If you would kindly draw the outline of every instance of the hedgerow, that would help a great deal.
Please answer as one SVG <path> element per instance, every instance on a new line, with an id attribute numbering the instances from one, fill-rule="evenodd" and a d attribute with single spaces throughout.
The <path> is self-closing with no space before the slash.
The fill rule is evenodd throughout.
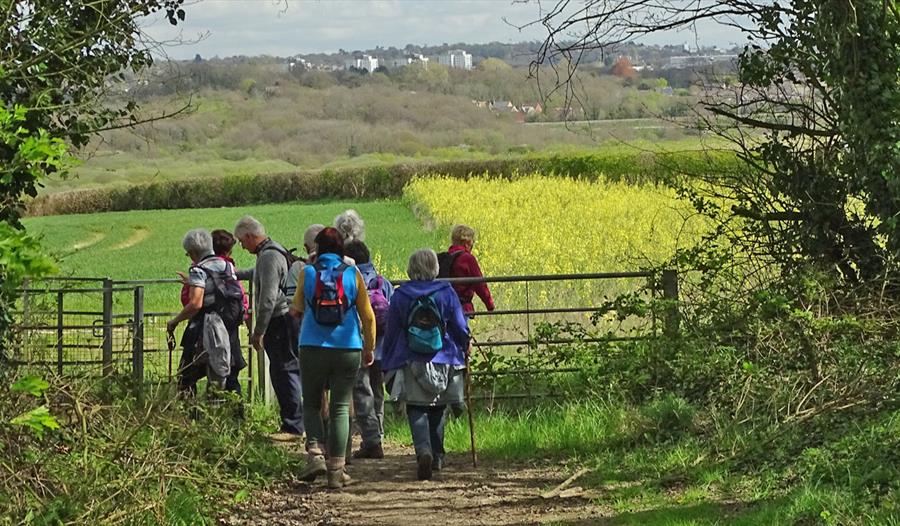
<path id="1" fill-rule="evenodd" d="M 139 185 L 81 190 L 41 196 L 28 202 L 27 215 L 32 216 L 90 213 L 133 210 L 229 207 L 253 204 L 330 199 L 374 199 L 400 196 L 404 187 L 417 174 L 432 174 L 466 179 L 474 175 L 495 178 L 516 178 L 520 174 L 542 173 L 582 178 L 596 178 L 602 176 L 608 180 L 635 183 L 661 183 L 676 177 L 696 173 L 737 169 L 739 162 L 732 152 L 704 152 L 696 151 L 673 153 L 633 152 L 613 151 L 579 155 L 526 156 L 484 160 L 458 160 L 433 163 L 411 163 L 299 172 L 169 181 Z"/>

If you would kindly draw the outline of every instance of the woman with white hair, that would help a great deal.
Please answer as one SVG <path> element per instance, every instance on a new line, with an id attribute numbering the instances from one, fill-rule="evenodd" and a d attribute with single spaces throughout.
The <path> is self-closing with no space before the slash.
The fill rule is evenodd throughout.
<path id="1" fill-rule="evenodd" d="M 215 255 L 212 235 L 206 229 L 192 229 L 185 234 L 182 245 L 192 263 L 187 275 L 182 276 L 189 288 L 185 305 L 177 315 L 167 322 L 167 331 L 171 335 L 182 321 L 190 320 L 182 338 L 183 354 L 179 368 L 179 386 L 186 391 L 193 391 L 195 383 L 203 373 L 197 373 L 205 355 L 207 363 L 205 371 L 212 389 L 224 389 L 231 370 L 231 355 L 230 330 L 216 308 L 216 281 L 237 283 L 233 266 Z M 206 355 L 196 352 L 202 348 Z"/>
<path id="2" fill-rule="evenodd" d="M 446 405 L 463 402 L 464 387 L 465 353 L 469 352 L 470 335 L 466 317 L 457 295 L 448 282 L 436 281 L 438 266 L 437 254 L 431 249 L 420 249 L 410 256 L 407 272 L 410 280 L 398 288 L 391 299 L 382 351 L 382 367 L 387 374 L 385 380 L 392 400 L 405 402 L 417 459 L 417 475 L 420 480 L 430 479 L 433 471 L 439 471 L 442 467 L 444 452 L 443 444 Z"/>
<path id="3" fill-rule="evenodd" d="M 334 227 L 340 232 L 346 243 L 353 241 L 365 241 L 365 223 L 357 212 L 352 209 L 348 209 L 334 218 Z"/>

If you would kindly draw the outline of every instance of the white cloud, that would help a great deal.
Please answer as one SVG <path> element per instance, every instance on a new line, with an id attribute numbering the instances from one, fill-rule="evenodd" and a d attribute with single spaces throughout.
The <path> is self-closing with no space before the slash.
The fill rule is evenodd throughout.
<path id="1" fill-rule="evenodd" d="M 538 17 L 538 3 L 513 3 L 508 0 L 202 0 L 185 6 L 187 20 L 174 29 L 165 19 L 157 17 L 146 28 L 147 33 L 158 40 L 169 40 L 180 35 L 187 39 L 194 39 L 197 35 L 208 34 L 207 38 L 193 45 L 173 47 L 168 53 L 175 58 L 191 58 L 197 53 L 203 56 L 257 55 L 262 54 L 285 56 L 300 53 L 373 48 L 380 45 L 402 47 L 409 43 L 429 45 L 458 42 L 481 43 L 492 41 L 511 42 L 542 39 L 545 35 L 539 25 L 520 31 L 510 24 L 522 25 Z M 734 32 L 710 26 L 703 29 L 703 43 L 729 44 Z M 650 43 L 693 43 L 696 39 L 689 32 L 655 37 Z"/>

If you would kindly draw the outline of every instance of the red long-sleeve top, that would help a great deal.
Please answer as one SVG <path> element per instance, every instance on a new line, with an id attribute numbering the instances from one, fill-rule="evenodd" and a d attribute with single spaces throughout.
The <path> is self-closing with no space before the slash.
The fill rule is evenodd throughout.
<path id="1" fill-rule="evenodd" d="M 487 284 L 482 282 L 470 284 L 454 284 L 453 287 L 459 297 L 460 301 L 465 312 L 474 312 L 473 298 L 477 294 L 484 304 L 488 311 L 494 310 L 495 306 Z M 476 258 L 464 245 L 452 245 L 447 251 L 452 254 L 461 251 L 463 252 L 456 258 L 451 268 L 450 277 L 484 277 Z"/>

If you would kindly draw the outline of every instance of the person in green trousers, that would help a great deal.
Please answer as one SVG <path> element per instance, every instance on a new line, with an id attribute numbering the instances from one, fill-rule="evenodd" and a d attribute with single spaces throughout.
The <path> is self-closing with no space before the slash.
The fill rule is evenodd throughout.
<path id="1" fill-rule="evenodd" d="M 358 269 L 344 261 L 343 238 L 338 230 L 330 227 L 324 229 L 316 236 L 317 256 L 315 263 L 305 266 L 298 278 L 297 287 L 290 310 L 293 316 L 302 316 L 299 343 L 299 355 L 303 396 L 303 416 L 307 437 L 308 464 L 300 474 L 300 479 L 311 482 L 327 472 L 327 484 L 330 489 L 340 489 L 350 481 L 345 469 L 345 455 L 330 455 L 326 463 L 322 446 L 326 445 L 329 452 L 344 451 L 349 435 L 349 405 L 360 364 L 371 365 L 373 361 L 376 333 L 375 318 L 362 276 Z M 325 431 L 321 415 L 322 393 L 327 384 L 330 392 L 327 444 L 322 444 Z"/>

